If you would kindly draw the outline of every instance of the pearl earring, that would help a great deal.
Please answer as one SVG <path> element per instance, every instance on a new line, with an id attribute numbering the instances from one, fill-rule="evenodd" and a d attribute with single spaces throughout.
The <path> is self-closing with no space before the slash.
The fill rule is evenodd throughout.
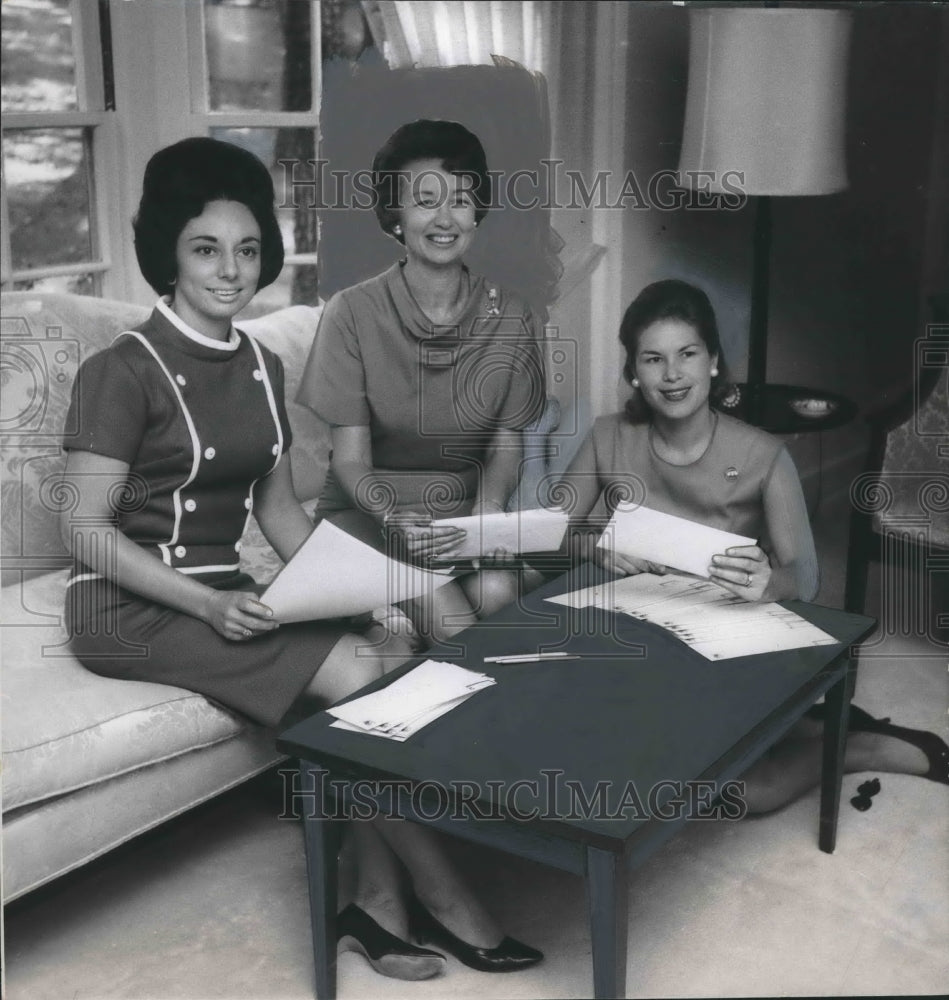
<path id="1" fill-rule="evenodd" d="M 392 231 L 394 235 L 398 236 L 402 235 L 402 226 L 396 223 L 393 227 Z"/>
<path id="2" fill-rule="evenodd" d="M 719 372 L 717 368 L 713 366 L 710 373 L 713 378 L 718 376 Z"/>
<path id="3" fill-rule="evenodd" d="M 638 379 L 634 377 L 631 381 L 631 384 L 634 389 L 639 388 L 640 383 Z"/>

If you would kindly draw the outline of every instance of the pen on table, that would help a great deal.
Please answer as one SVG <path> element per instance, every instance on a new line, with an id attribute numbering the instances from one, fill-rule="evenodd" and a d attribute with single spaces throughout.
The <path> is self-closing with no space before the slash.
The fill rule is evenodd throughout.
<path id="1" fill-rule="evenodd" d="M 553 660 L 574 659 L 580 658 L 579 654 L 572 654 L 564 652 L 552 652 L 548 653 L 528 653 L 486 657 L 484 659 L 484 663 L 511 663 Z"/>

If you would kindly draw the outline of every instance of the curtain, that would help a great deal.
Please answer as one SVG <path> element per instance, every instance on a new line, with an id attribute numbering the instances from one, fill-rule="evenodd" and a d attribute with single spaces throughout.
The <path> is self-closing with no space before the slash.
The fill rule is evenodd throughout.
<path id="1" fill-rule="evenodd" d="M 389 0 L 371 0 L 362 4 L 376 41 L 391 68 L 446 67 L 464 65 L 489 65 L 509 60 L 535 72 L 546 73 L 548 69 L 551 3 L 532 0 Z"/>

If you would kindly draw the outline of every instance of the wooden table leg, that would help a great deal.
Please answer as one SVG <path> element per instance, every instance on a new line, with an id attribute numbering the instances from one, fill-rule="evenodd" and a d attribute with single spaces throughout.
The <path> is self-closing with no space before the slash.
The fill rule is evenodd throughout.
<path id="1" fill-rule="evenodd" d="M 627 867 L 623 856 L 593 847 L 587 847 L 587 887 L 590 915 L 594 987 L 594 998 L 625 998 L 626 980 L 628 909 Z"/>
<path id="2" fill-rule="evenodd" d="M 336 1000 L 337 942 L 336 920 L 338 888 L 338 855 L 343 827 L 342 821 L 333 819 L 333 802 L 329 800 L 330 793 L 324 789 L 320 775 L 325 773 L 316 765 L 306 761 L 300 761 L 301 785 L 306 806 L 303 813 L 303 823 L 317 1000 Z"/>
<path id="3" fill-rule="evenodd" d="M 825 695 L 826 708 L 824 726 L 820 805 L 819 846 L 822 851 L 832 854 L 835 849 L 840 797 L 843 774 L 851 695 L 855 675 L 851 668 Z"/>

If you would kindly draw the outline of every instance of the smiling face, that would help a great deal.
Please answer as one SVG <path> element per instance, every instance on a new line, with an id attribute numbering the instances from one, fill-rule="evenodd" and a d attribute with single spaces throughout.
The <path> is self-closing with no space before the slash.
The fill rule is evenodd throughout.
<path id="1" fill-rule="evenodd" d="M 470 192 L 471 182 L 470 178 L 446 172 L 438 159 L 416 161 L 407 165 L 401 182 L 400 223 L 408 260 L 412 263 L 438 267 L 458 264 L 472 243 L 476 229 L 475 202 Z"/>
<path id="2" fill-rule="evenodd" d="M 645 328 L 639 335 L 635 358 L 635 373 L 643 399 L 657 417 L 681 421 L 707 407 L 711 383 L 711 371 L 718 359 L 710 354 L 704 342 L 693 325 L 683 320 L 670 318 L 656 321 Z"/>
<path id="3" fill-rule="evenodd" d="M 261 235 L 259 225 L 250 210 L 240 202 L 216 200 L 207 203 L 202 214 L 189 220 L 178 237 L 176 248 L 177 276 L 172 307 L 177 315 L 198 332 L 216 339 L 227 339 L 232 318 L 249 303 L 256 291 L 260 273 Z"/>

